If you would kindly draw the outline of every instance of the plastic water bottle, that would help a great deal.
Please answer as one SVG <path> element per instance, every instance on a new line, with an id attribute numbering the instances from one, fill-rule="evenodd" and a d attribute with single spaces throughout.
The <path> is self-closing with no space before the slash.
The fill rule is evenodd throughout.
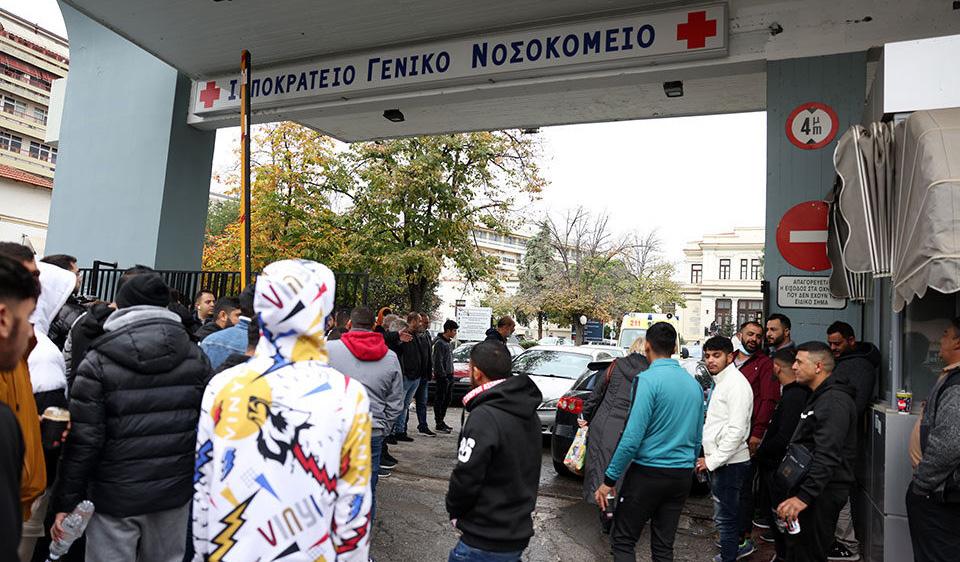
<path id="1" fill-rule="evenodd" d="M 64 532 L 64 536 L 62 540 L 56 540 L 51 542 L 49 554 L 47 561 L 52 562 L 60 559 L 60 557 L 67 553 L 74 541 L 82 535 L 94 512 L 94 504 L 88 500 L 84 500 L 68 515 L 63 520 L 62 525 Z"/>

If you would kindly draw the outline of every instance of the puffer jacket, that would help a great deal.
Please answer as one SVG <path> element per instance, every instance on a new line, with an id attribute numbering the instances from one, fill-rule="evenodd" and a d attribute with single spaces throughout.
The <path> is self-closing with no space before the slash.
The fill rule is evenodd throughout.
<path id="1" fill-rule="evenodd" d="M 60 474 L 54 490 L 53 500 L 55 512 L 69 512 L 83 499 L 92 499 L 98 512 L 117 517 L 124 517 L 171 509 L 185 504 L 191 499 L 196 430 L 203 391 L 211 375 L 210 365 L 198 347 L 191 342 L 178 316 L 163 307 L 134 306 L 114 312 L 104 324 L 105 334 L 94 341 L 78 369 L 71 394 L 70 411 L 73 430 L 62 451 Z"/>
<path id="2" fill-rule="evenodd" d="M 63 305 L 51 323 L 48 334 L 51 341 L 56 345 L 58 349 L 63 350 L 64 345 L 72 327 L 76 320 L 86 312 L 86 309 L 72 294 Z"/>

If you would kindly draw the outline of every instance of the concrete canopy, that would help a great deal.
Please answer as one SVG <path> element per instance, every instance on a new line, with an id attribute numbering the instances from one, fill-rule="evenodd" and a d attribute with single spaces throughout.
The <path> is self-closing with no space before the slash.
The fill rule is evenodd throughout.
<path id="1" fill-rule="evenodd" d="M 757 110 L 765 109 L 766 61 L 866 50 L 891 41 L 960 33 L 960 14 L 946 0 L 777 2 L 766 0 L 733 0 L 727 3 L 729 14 L 728 54 L 719 58 L 597 70 L 588 66 L 555 75 L 497 81 L 479 80 L 471 84 L 413 86 L 313 103 L 292 102 L 276 107 L 254 108 L 254 121 L 294 120 L 346 141 L 432 133 Z M 471 36 L 665 7 L 694 8 L 703 4 L 616 0 L 588 3 L 577 0 L 490 0 L 482 3 L 463 0 L 360 0 L 324 3 L 307 0 L 275 2 L 196 0 L 62 0 L 198 81 L 237 72 L 241 49 L 252 51 L 255 77 L 283 64 Z M 190 115 L 190 123 L 202 129 L 237 125 L 237 114 L 227 112 L 215 115 Z M 684 80 L 684 97 L 667 99 L 661 85 L 668 80 Z M 390 122 L 381 115 L 388 108 L 401 108 L 407 119 L 401 123 Z"/>

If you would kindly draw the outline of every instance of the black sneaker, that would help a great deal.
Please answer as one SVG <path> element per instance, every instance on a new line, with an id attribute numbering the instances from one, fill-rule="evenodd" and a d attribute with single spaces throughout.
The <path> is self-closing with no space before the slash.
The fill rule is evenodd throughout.
<path id="1" fill-rule="evenodd" d="M 418 432 L 421 434 L 432 437 L 436 437 L 436 433 L 430 430 L 429 427 L 424 427 L 422 428 L 418 428 Z"/>
<path id="2" fill-rule="evenodd" d="M 391 435 L 387 437 L 386 437 L 384 441 L 387 444 L 394 445 L 398 444 L 398 441 L 396 435 Z"/>
<path id="3" fill-rule="evenodd" d="M 381 479 L 387 478 L 392 475 L 392 471 L 389 469 L 382 467 L 381 467 L 378 473 L 378 478 Z"/>
<path id="4" fill-rule="evenodd" d="M 843 545 L 835 542 L 828 553 L 827 559 L 833 561 L 855 561 L 860 560 L 860 556 L 851 552 Z"/>
<path id="5" fill-rule="evenodd" d="M 395 438 L 397 442 L 412 442 L 415 440 L 406 434 L 406 433 L 396 434 Z"/>
<path id="6" fill-rule="evenodd" d="M 770 521 L 765 519 L 754 519 L 752 522 L 755 527 L 762 529 L 769 529 L 771 526 Z"/>
<path id="7" fill-rule="evenodd" d="M 381 454 L 380 464 L 381 468 L 391 469 L 395 467 L 398 463 L 397 459 L 386 453 Z"/>
<path id="8" fill-rule="evenodd" d="M 760 540 L 769 543 L 775 543 L 775 535 L 773 529 L 764 529 L 759 535 Z"/>
<path id="9" fill-rule="evenodd" d="M 435 428 L 436 432 L 440 433 L 449 434 L 452 432 L 452 428 L 450 428 L 444 425 L 437 425 Z"/>

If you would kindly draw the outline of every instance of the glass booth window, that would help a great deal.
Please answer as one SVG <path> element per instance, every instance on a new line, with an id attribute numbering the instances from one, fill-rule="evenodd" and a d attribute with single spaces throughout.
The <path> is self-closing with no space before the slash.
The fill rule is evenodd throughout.
<path id="1" fill-rule="evenodd" d="M 929 392 L 944 366 L 939 358 L 939 344 L 941 336 L 949 321 L 950 317 L 958 315 L 960 308 L 960 299 L 957 294 L 946 295 L 930 289 L 922 298 L 915 299 L 906 306 L 904 313 L 902 350 L 903 386 L 913 394 L 915 404 L 927 399 Z"/>

